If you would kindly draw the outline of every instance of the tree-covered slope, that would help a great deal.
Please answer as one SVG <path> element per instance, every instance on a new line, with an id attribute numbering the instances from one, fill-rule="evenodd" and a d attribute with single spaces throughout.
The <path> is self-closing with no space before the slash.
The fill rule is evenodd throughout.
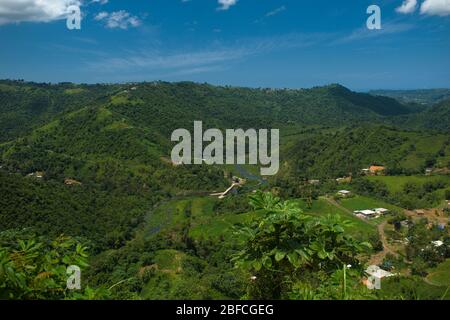
<path id="1" fill-rule="evenodd" d="M 291 90 L 254 89 L 230 87 L 218 87 L 184 82 L 186 83 L 162 83 L 140 84 L 130 91 L 122 93 L 119 97 L 115 97 L 113 110 L 141 123 L 160 129 L 164 132 L 189 125 L 195 120 L 202 120 L 209 125 L 220 127 L 264 127 L 290 123 L 302 125 L 338 126 L 344 124 L 349 124 L 355 121 L 380 121 L 384 116 L 404 114 L 409 110 L 393 99 L 382 97 L 376 97 L 366 94 L 355 93 L 339 85 L 333 85 L 311 89 Z"/>
<path id="2" fill-rule="evenodd" d="M 291 90 L 287 89 L 257 89 L 233 87 L 221 87 L 187 82 L 175 83 L 158 82 L 116 85 L 77 85 L 68 83 L 58 84 L 41 84 L 12 81 L 0 81 L 0 105 L 1 143 L 27 134 L 33 129 L 51 121 L 53 117 L 65 113 L 76 111 L 83 108 L 110 105 L 110 109 L 135 124 L 166 134 L 179 127 L 186 127 L 195 120 L 201 120 L 211 126 L 222 127 L 262 127 L 292 123 L 303 125 L 338 126 L 358 121 L 379 121 L 388 116 L 409 113 L 408 109 L 394 99 L 353 92 L 339 85 L 333 85 L 308 89 Z"/>
<path id="3" fill-rule="evenodd" d="M 2 195 L 0 199 L 0 230 L 19 229 L 28 228 L 39 234 L 51 237 L 55 237 L 64 234 L 69 236 L 80 237 L 89 242 L 89 246 L 95 251 L 122 246 L 133 234 L 133 230 L 142 220 L 144 213 L 150 209 L 151 205 L 164 196 L 162 191 L 154 191 L 138 197 L 117 191 L 100 189 L 87 186 L 68 186 L 57 181 L 45 180 L 40 180 L 18 174 L 10 174 L 0 169 L 0 191 Z"/>
<path id="4" fill-rule="evenodd" d="M 445 134 L 439 134 L 409 131 L 405 131 L 383 126 L 360 126 L 362 127 L 344 128 L 329 132 L 322 132 L 299 139 L 296 143 L 289 144 L 282 153 L 282 160 L 284 164 L 282 168 L 283 173 L 288 175 L 301 176 L 312 178 L 319 177 L 339 177 L 359 173 L 362 169 L 374 164 L 384 165 L 393 173 L 423 173 L 425 168 L 440 163 L 444 166 L 449 165 L 440 161 L 450 155 L 450 137 Z"/>
<path id="5" fill-rule="evenodd" d="M 405 127 L 419 128 L 423 129 L 445 131 L 447 132 L 450 131 L 450 99 L 447 99 L 432 106 L 420 113 L 410 115 L 403 119 Z"/>
<path id="6" fill-rule="evenodd" d="M 113 93 L 118 89 L 118 85 L 77 85 L 68 83 L 55 85 L 3 80 L 0 84 L 0 143 L 11 140 L 20 136 L 28 133 L 35 127 L 40 126 L 51 120 L 54 116 L 61 113 L 68 112 L 90 105 L 95 105 L 101 103 L 105 97 Z"/>
<path id="7" fill-rule="evenodd" d="M 1 161 L 4 168 L 12 172 L 27 174 L 37 171 L 44 171 L 46 179 L 62 181 L 66 178 L 77 179 L 83 183 L 97 185 L 103 189 L 115 189 L 128 190 L 139 193 L 149 190 L 213 190 L 224 185 L 223 173 L 210 167 L 175 167 L 161 159 L 167 154 L 168 146 L 168 140 L 149 128 L 133 126 L 120 116 L 104 107 L 92 107 L 79 110 L 56 118 L 46 125 L 34 130 L 30 135 L 0 145 Z"/>

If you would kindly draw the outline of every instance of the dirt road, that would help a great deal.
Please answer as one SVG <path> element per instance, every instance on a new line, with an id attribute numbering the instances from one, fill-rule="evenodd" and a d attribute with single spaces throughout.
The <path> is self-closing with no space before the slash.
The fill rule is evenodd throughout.
<path id="1" fill-rule="evenodd" d="M 377 227 L 379 235 L 381 241 L 383 246 L 383 250 L 382 251 L 377 253 L 370 258 L 369 263 L 371 265 L 378 265 L 382 264 L 383 261 L 387 254 L 390 254 L 396 257 L 398 257 L 398 253 L 390 247 L 385 234 L 384 229 L 387 223 L 387 221 L 385 221 L 380 224 Z"/>
<path id="2" fill-rule="evenodd" d="M 383 250 L 375 254 L 370 258 L 369 263 L 371 265 L 380 265 L 383 261 L 387 254 L 391 254 L 396 257 L 398 257 L 398 252 L 397 254 L 393 248 L 389 245 L 384 229 L 388 221 L 384 221 L 377 226 L 378 233 L 383 246 Z M 352 215 L 354 213 L 344 207 L 335 200 L 331 198 L 326 197 L 325 200 L 332 205 Z M 370 224 L 367 220 L 362 219 L 360 220 Z"/>

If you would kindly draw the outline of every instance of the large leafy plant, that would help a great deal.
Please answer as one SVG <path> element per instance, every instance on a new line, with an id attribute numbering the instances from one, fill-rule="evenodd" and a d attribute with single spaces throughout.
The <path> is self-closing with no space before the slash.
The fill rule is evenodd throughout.
<path id="1" fill-rule="evenodd" d="M 238 229 L 239 236 L 243 241 L 243 248 L 233 259 L 238 267 L 243 268 L 248 271 L 251 277 L 249 288 L 248 298 L 263 299 L 275 299 L 287 297 L 297 283 L 306 283 L 313 286 L 317 286 L 325 279 L 329 278 L 344 266 L 352 266 L 354 271 L 360 269 L 357 255 L 369 249 L 371 244 L 358 242 L 345 232 L 345 228 L 349 226 L 349 222 L 343 221 L 337 216 L 314 217 L 305 215 L 296 203 L 292 201 L 283 201 L 270 193 L 258 192 L 250 197 L 250 203 L 255 210 L 264 212 L 264 217 Z"/>
<path id="2" fill-rule="evenodd" d="M 76 265 L 82 270 L 88 266 L 88 257 L 87 248 L 72 238 L 61 236 L 53 240 L 49 240 L 31 235 L 18 234 L 13 232 L 0 233 L 0 299 L 59 299 L 100 298 L 104 297 L 104 293 L 87 287 L 80 291 L 68 290 L 67 285 L 67 266 Z"/>

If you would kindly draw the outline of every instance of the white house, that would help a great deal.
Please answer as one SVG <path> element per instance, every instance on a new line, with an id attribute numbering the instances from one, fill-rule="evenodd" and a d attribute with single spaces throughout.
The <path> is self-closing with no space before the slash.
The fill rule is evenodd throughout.
<path id="1" fill-rule="evenodd" d="M 351 191 L 345 190 L 341 190 L 337 192 L 338 195 L 343 197 L 347 197 L 351 195 Z"/>
<path id="2" fill-rule="evenodd" d="M 371 290 L 376 289 L 381 289 L 381 281 L 383 278 L 390 277 L 396 275 L 392 273 L 382 269 L 379 267 L 375 265 L 370 265 L 365 271 L 368 276 L 368 278 L 365 284 L 366 284 L 367 288 Z"/>
<path id="3" fill-rule="evenodd" d="M 359 214 L 364 216 L 365 217 L 372 217 L 378 214 L 376 213 L 378 212 L 376 212 L 372 210 L 358 210 L 353 212 L 358 215 Z"/>
<path id="4" fill-rule="evenodd" d="M 378 214 L 385 214 L 389 212 L 389 210 L 384 208 L 376 208 L 372 210 L 374 211 Z"/>

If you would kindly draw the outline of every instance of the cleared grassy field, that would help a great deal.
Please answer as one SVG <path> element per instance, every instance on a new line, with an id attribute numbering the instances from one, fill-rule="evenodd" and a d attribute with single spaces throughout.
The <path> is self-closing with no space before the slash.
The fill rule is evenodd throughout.
<path id="1" fill-rule="evenodd" d="M 336 215 L 340 216 L 343 220 L 347 220 L 352 222 L 352 226 L 348 230 L 351 234 L 358 237 L 367 239 L 371 234 L 376 234 L 376 226 L 369 223 L 360 219 L 344 210 L 331 204 L 324 199 L 314 200 L 311 208 L 308 208 L 306 203 L 302 200 L 298 200 L 299 205 L 303 209 L 304 213 L 316 216 Z"/>
<path id="2" fill-rule="evenodd" d="M 434 284 L 442 286 L 450 286 L 450 259 L 447 259 L 447 260 L 439 265 L 435 268 L 428 270 L 429 273 L 427 277 L 427 280 Z"/>
<path id="3" fill-rule="evenodd" d="M 191 221 L 191 226 L 189 234 L 193 239 L 216 239 L 221 238 L 227 241 L 232 241 L 235 236 L 231 229 L 233 225 L 241 223 L 249 223 L 255 218 L 263 214 L 260 212 L 251 212 L 239 214 L 226 214 L 218 215 L 214 214 L 211 207 L 204 207 L 201 214 Z M 370 224 L 339 208 L 330 204 L 326 200 L 320 199 L 313 201 L 312 207 L 308 208 L 306 203 L 302 200 L 296 200 L 300 207 L 306 214 L 315 216 L 338 215 L 344 220 L 352 221 L 352 225 L 348 230 L 351 234 L 360 238 L 367 238 L 368 236 L 376 233 L 376 229 L 375 225 Z M 199 199 L 194 199 L 193 203 L 198 203 Z M 193 214 L 193 217 L 197 216 Z"/>
<path id="4" fill-rule="evenodd" d="M 390 300 L 391 299 L 397 299 L 428 300 L 450 300 L 450 289 L 448 292 L 446 286 L 439 286 L 428 284 L 421 278 L 417 276 L 407 278 L 403 277 L 395 277 L 383 279 L 382 284 L 382 288 L 377 293 L 381 298 Z"/>
<path id="5" fill-rule="evenodd" d="M 442 181 L 447 182 L 445 183 L 450 183 L 450 176 L 371 176 L 366 178 L 372 181 L 380 181 L 386 184 L 390 192 L 401 192 L 403 187 L 406 183 L 410 182 L 418 184 L 423 184 L 427 182 Z"/>
<path id="6" fill-rule="evenodd" d="M 174 236 L 179 236 L 184 228 L 189 227 L 189 236 L 195 240 L 203 240 L 207 239 L 214 240 L 223 239 L 226 241 L 233 241 L 234 237 L 231 227 L 235 224 L 249 222 L 259 214 L 254 212 L 238 214 L 225 214 L 217 215 L 214 211 L 214 203 L 220 200 L 214 197 L 194 197 L 178 200 L 173 200 L 164 204 L 159 207 L 149 215 L 142 233 L 147 238 L 161 232 L 173 233 Z"/>
<path id="7" fill-rule="evenodd" d="M 342 206 L 351 211 L 371 209 L 378 208 L 385 208 L 390 210 L 394 212 L 402 212 L 403 210 L 402 208 L 392 205 L 382 201 L 363 196 L 358 195 L 351 198 L 339 200 Z"/>
<path id="8" fill-rule="evenodd" d="M 194 198 L 191 203 L 192 209 L 191 208 L 192 214 L 191 225 L 189 233 L 192 238 L 197 240 L 202 239 L 217 239 L 222 238 L 226 241 L 233 241 L 234 235 L 231 228 L 234 224 L 249 222 L 258 215 L 255 213 L 229 214 L 218 215 L 214 213 L 213 208 L 215 201 L 221 201 L 214 198 Z"/>

